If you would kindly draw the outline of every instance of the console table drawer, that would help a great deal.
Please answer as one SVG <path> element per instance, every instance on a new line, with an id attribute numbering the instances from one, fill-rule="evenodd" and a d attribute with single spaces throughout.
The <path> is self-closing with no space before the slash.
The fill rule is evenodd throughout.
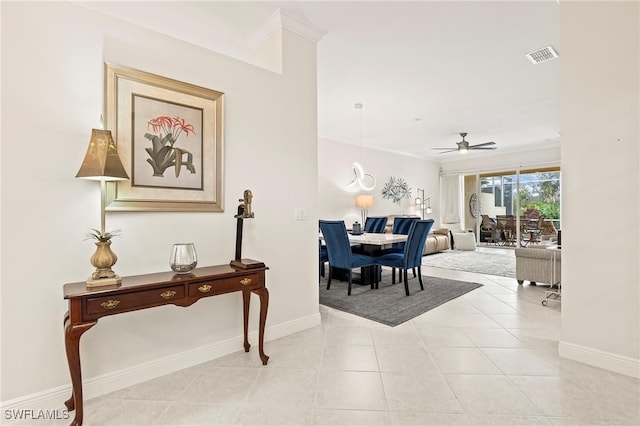
<path id="1" fill-rule="evenodd" d="M 229 278 L 213 282 L 195 283 L 189 285 L 188 293 L 190 297 L 201 297 L 209 295 L 226 293 L 240 290 L 253 289 L 258 288 L 264 285 L 257 274 L 252 274 L 244 276 Z"/>
<path id="2" fill-rule="evenodd" d="M 87 300 L 87 306 L 86 311 L 89 316 L 102 315 L 121 312 L 151 306 L 160 305 L 178 299 L 184 298 L 184 286 L 173 286 L 164 288 L 140 291 L 110 296 L 91 298 Z"/>

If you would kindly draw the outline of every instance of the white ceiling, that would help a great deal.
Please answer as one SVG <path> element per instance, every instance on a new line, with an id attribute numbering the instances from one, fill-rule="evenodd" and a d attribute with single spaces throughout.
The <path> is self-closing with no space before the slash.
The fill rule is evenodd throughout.
<path id="1" fill-rule="evenodd" d="M 154 7 L 149 9 L 149 2 L 78 3 L 169 35 L 239 57 L 248 52 L 247 37 L 279 8 L 285 9 L 328 32 L 318 44 L 318 91 L 319 137 L 444 161 L 458 158 L 458 153 L 440 154 L 432 147 L 453 147 L 461 139 L 458 133 L 468 132 L 467 140 L 472 144 L 496 141 L 498 151 L 476 151 L 467 155 L 489 156 L 494 153 L 555 146 L 559 145 L 559 70 L 560 58 L 534 65 L 525 56 L 528 52 L 551 45 L 562 56 L 559 40 L 559 5 L 555 1 L 466 1 L 310 2 L 154 2 Z M 356 114 L 355 103 L 363 103 L 361 115 Z"/>

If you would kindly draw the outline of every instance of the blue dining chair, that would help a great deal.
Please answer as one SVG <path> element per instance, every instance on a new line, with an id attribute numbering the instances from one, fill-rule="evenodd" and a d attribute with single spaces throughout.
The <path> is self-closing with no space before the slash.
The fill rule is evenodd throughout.
<path id="1" fill-rule="evenodd" d="M 319 239 L 319 273 L 320 277 L 324 277 L 325 275 L 325 263 L 328 262 L 328 255 L 327 248 Z"/>
<path id="2" fill-rule="evenodd" d="M 396 217 L 393 222 L 392 229 L 392 233 L 395 234 L 408 235 L 412 225 L 416 221 L 420 219 L 419 217 Z M 385 249 L 381 251 L 380 255 L 391 253 L 402 253 L 404 250 L 405 242 L 401 242 L 397 243 L 393 243 L 391 248 Z M 392 268 L 392 283 L 395 284 L 396 268 Z M 416 276 L 416 271 L 413 267 L 413 271 L 414 279 Z M 402 281 L 402 272 L 399 277 Z"/>
<path id="3" fill-rule="evenodd" d="M 392 234 L 397 234 L 408 235 L 412 226 L 414 222 L 420 219 L 419 217 L 396 217 L 393 222 L 392 229 Z M 403 252 L 405 246 L 405 242 L 401 242 L 397 243 L 393 243 L 391 248 L 383 250 L 383 254 L 394 252 L 398 253 Z"/>
<path id="4" fill-rule="evenodd" d="M 364 233 L 385 233 L 385 228 L 389 217 L 384 216 L 382 217 L 367 217 L 365 221 L 364 228 Z"/>
<path id="5" fill-rule="evenodd" d="M 334 269 L 346 270 L 348 274 L 348 295 L 351 295 L 352 285 L 352 269 L 368 266 L 372 266 L 377 269 L 376 263 L 372 257 L 367 255 L 352 253 L 350 244 L 346 228 L 344 221 L 332 221 L 320 220 L 319 225 L 323 235 L 326 244 L 329 262 L 329 273 L 327 287 L 329 291 L 331 282 Z M 373 290 L 378 282 L 371 281 L 371 287 Z"/>
<path id="6" fill-rule="evenodd" d="M 385 216 L 381 217 L 367 217 L 365 221 L 364 228 L 364 233 L 385 233 L 385 230 L 388 218 Z M 352 253 L 362 254 L 366 254 L 365 251 L 364 245 L 357 246 L 352 246 Z M 381 254 L 377 252 L 373 254 Z"/>
<path id="7" fill-rule="evenodd" d="M 408 269 L 417 268 L 418 272 L 418 277 L 421 289 L 424 290 L 424 288 L 421 271 L 421 264 L 424 245 L 428 234 L 434 223 L 433 219 L 427 220 L 418 220 L 413 222 L 409 231 L 408 238 L 402 253 L 388 253 L 376 257 L 375 261 L 378 265 L 401 269 L 404 276 L 404 284 L 406 296 L 410 295 L 408 283 Z"/>

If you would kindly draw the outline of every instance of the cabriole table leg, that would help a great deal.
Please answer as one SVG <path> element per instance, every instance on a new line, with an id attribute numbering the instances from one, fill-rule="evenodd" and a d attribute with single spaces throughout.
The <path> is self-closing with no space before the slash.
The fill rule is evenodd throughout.
<path id="1" fill-rule="evenodd" d="M 248 339 L 248 327 L 249 313 L 250 301 L 251 291 L 247 290 L 242 290 L 243 302 L 243 309 L 244 331 L 244 346 L 245 352 L 249 352 L 250 346 Z"/>
<path id="2" fill-rule="evenodd" d="M 268 308 L 269 298 L 269 293 L 266 287 L 264 287 L 253 291 L 260 297 L 260 309 L 259 332 L 259 354 L 262 361 L 263 365 L 267 365 L 269 357 L 265 354 L 263 349 L 264 337 L 264 332 Z"/>
<path id="3" fill-rule="evenodd" d="M 72 324 L 66 315 L 65 318 L 65 345 L 67 358 L 71 377 L 72 387 L 72 397 L 64 403 L 70 411 L 75 409 L 75 417 L 70 426 L 81 426 L 83 421 L 83 408 L 82 383 L 79 348 L 80 339 L 81 335 L 96 324 L 96 322 L 83 323 L 79 324 Z"/>

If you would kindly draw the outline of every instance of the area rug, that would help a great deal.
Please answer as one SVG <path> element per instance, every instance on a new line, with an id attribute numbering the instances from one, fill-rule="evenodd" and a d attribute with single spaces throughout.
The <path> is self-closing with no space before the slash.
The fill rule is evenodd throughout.
<path id="1" fill-rule="evenodd" d="M 449 250 L 444 252 L 423 256 L 422 265 L 426 266 L 464 271 L 492 275 L 515 278 L 515 256 L 506 254 L 471 251 L 465 251 Z"/>
<path id="2" fill-rule="evenodd" d="M 347 296 L 347 283 L 333 279 L 330 290 L 326 290 L 327 278 L 322 279 L 319 286 L 320 304 L 369 319 L 390 326 L 396 326 L 424 313 L 440 305 L 482 286 L 481 284 L 427 276 L 423 276 L 424 291 L 420 290 L 418 279 L 409 272 L 409 282 L 410 296 L 406 296 L 403 283 L 391 284 L 391 277 L 390 273 L 384 275 L 378 289 L 372 291 L 369 286 L 353 285 L 351 296 Z"/>

